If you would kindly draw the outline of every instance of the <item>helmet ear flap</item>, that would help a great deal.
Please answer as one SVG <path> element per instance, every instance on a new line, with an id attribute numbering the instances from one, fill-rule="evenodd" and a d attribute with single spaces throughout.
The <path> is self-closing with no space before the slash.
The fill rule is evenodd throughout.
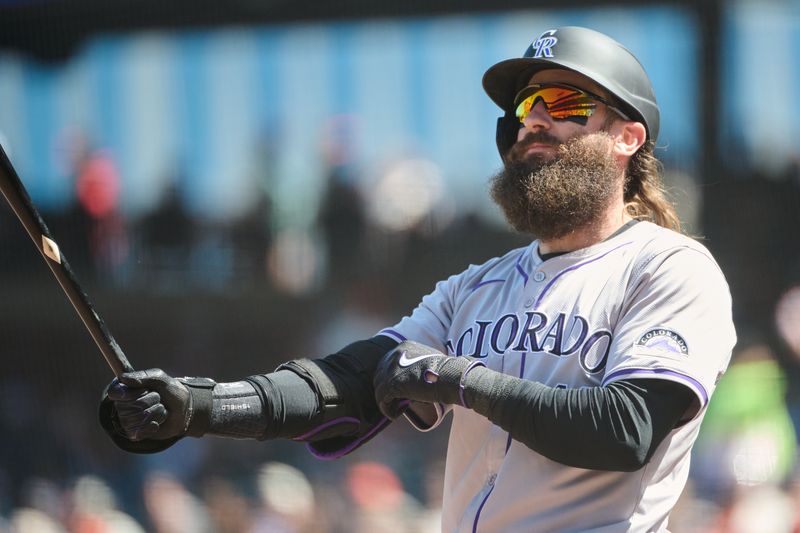
<path id="1" fill-rule="evenodd" d="M 505 115 L 497 119 L 496 136 L 496 141 L 497 147 L 503 161 L 505 162 L 507 152 L 516 143 L 520 125 L 520 123 L 514 113 L 508 111 Z"/>

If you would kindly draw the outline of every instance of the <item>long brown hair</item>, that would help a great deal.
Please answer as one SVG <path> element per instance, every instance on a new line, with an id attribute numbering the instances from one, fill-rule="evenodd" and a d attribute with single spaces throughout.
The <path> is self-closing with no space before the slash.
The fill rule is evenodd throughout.
<path id="1" fill-rule="evenodd" d="M 636 219 L 649 221 L 666 228 L 681 232 L 681 224 L 672 202 L 668 197 L 662 181 L 661 172 L 661 164 L 654 155 L 655 143 L 649 139 L 632 157 L 629 162 L 626 174 L 626 182 L 624 192 L 624 199 L 628 214 Z"/>

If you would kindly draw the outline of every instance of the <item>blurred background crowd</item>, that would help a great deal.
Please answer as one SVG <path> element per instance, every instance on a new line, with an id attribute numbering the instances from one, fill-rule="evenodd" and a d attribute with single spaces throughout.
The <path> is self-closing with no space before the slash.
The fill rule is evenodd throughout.
<path id="1" fill-rule="evenodd" d="M 323 356 L 400 320 L 437 281 L 528 241 L 508 230 L 486 194 L 488 178 L 501 164 L 494 145 L 495 109 L 480 87 L 482 71 L 498 60 L 521 55 L 528 43 L 547 28 L 568 24 L 591 26 L 623 42 L 639 57 L 653 80 L 663 114 L 657 152 L 686 229 L 713 251 L 731 284 L 739 344 L 711 403 L 694 455 L 690 481 L 670 524 L 674 532 L 800 532 L 800 188 L 800 110 L 792 101 L 800 76 L 800 0 L 709 0 L 647 3 L 525 2 L 403 2 L 403 7 L 353 1 L 303 10 L 284 2 L 232 2 L 224 9 L 209 2 L 119 2 L 114 8 L 93 0 L 2 0 L 0 4 L 0 143 L 9 155 L 75 272 L 134 366 L 230 381 L 272 369 L 289 358 Z M 7 205 L 0 209 L 0 532 L 426 532 L 437 531 L 447 427 L 422 435 L 397 422 L 365 447 L 338 461 L 318 462 L 297 443 L 187 438 L 160 455 L 136 456 L 117 451 L 96 422 L 97 401 L 111 374 Z"/>

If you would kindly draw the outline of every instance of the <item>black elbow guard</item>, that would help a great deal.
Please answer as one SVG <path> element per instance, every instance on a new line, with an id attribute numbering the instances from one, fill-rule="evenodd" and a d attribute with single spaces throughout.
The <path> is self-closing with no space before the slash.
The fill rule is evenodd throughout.
<path id="1" fill-rule="evenodd" d="M 374 397 L 373 376 L 378 363 L 382 356 L 397 345 L 396 341 L 385 337 L 376 337 L 371 339 L 355 342 L 337 353 L 321 359 L 299 359 L 288 362 L 278 367 L 277 371 L 288 370 L 304 379 L 317 395 L 319 410 L 310 420 L 285 420 L 281 429 L 281 435 L 290 436 L 293 440 L 305 442 L 312 454 L 321 459 L 333 459 L 348 454 L 370 440 L 391 422 L 381 414 Z M 264 376 L 252 376 L 248 379 L 261 387 Z"/>

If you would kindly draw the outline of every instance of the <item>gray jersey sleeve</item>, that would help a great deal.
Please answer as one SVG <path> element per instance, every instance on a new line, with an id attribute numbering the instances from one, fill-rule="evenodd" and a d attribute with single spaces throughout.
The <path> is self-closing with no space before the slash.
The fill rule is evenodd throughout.
<path id="1" fill-rule="evenodd" d="M 682 383 L 694 391 L 697 400 L 687 414 L 686 419 L 696 416 L 705 406 L 728 362 L 736 337 L 733 327 L 730 292 L 723 275 L 711 257 L 699 244 L 696 248 L 687 246 L 669 250 L 652 257 L 632 280 L 633 286 L 628 292 L 621 318 L 615 330 L 603 384 L 625 379 L 662 379 Z"/>
<path id="2" fill-rule="evenodd" d="M 464 288 L 479 279 L 482 272 L 490 267 L 491 262 L 481 266 L 472 265 L 466 270 L 437 283 L 434 290 L 429 294 L 423 297 L 419 305 L 407 316 L 394 326 L 381 330 L 379 334 L 392 338 L 398 342 L 406 340 L 413 340 L 447 353 L 446 341 L 455 311 L 459 304 L 459 300 L 465 292 Z"/>

